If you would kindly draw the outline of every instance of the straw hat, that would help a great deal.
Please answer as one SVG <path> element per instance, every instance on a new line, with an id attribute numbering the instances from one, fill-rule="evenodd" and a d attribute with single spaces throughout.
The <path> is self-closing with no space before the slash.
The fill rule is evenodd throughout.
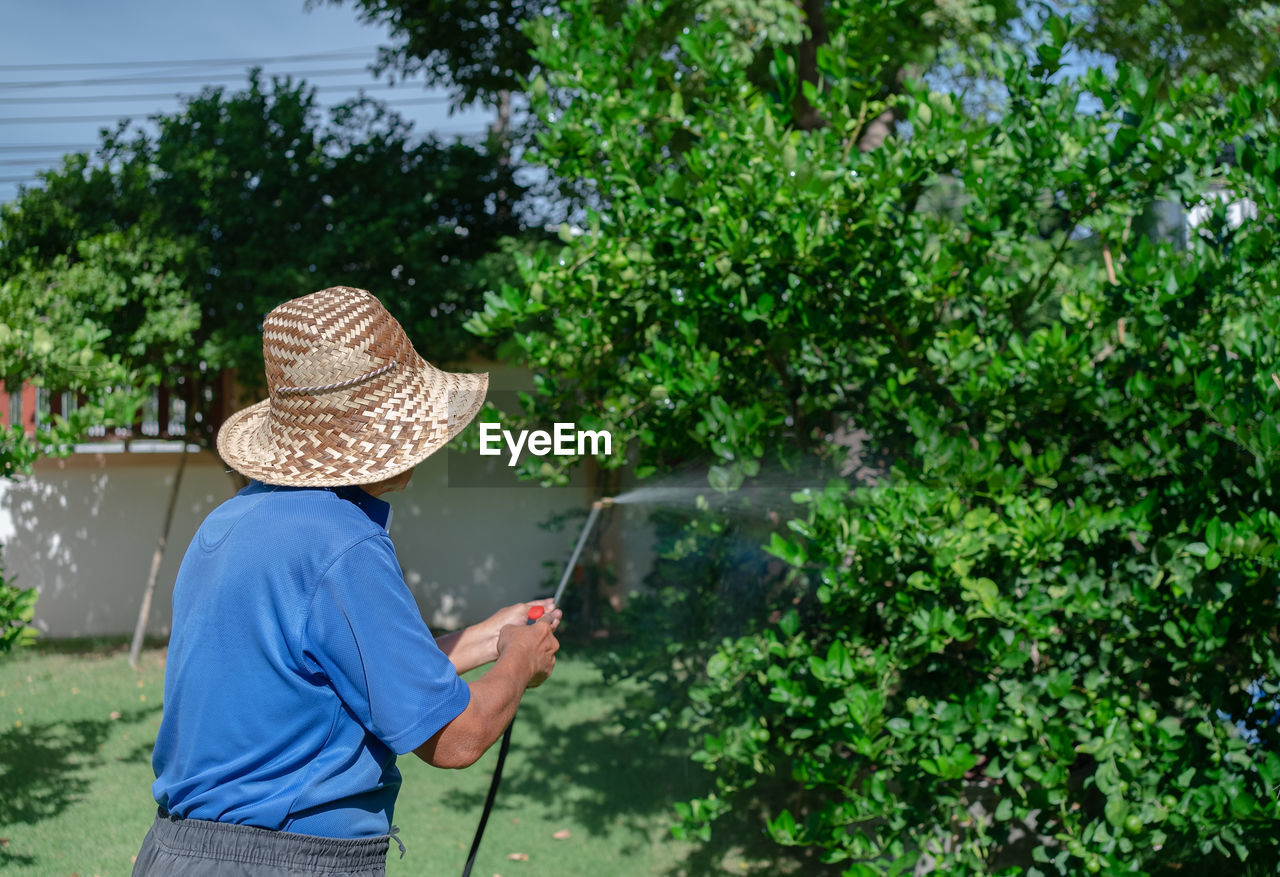
<path id="1" fill-rule="evenodd" d="M 269 484 L 324 487 L 371 483 L 395 476 L 416 465 L 459 433 L 476 414 L 485 398 L 488 375 L 451 373 L 434 368 L 416 353 L 403 329 L 370 292 L 347 287 L 333 287 L 284 303 L 269 313 L 263 322 L 263 347 L 269 398 L 234 414 L 220 429 L 216 444 L 223 459 L 242 474 Z"/>

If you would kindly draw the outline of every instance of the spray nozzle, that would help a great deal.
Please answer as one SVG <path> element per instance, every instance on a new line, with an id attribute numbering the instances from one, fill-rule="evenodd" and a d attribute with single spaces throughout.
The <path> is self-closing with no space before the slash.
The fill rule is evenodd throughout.
<path id="1" fill-rule="evenodd" d="M 601 509 L 613 505 L 615 502 L 614 498 L 610 497 L 605 497 L 592 503 L 592 509 Z"/>

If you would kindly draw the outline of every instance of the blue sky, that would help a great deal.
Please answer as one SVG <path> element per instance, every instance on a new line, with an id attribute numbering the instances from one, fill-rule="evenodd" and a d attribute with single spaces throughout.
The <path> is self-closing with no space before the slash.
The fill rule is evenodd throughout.
<path id="1" fill-rule="evenodd" d="M 69 65 L 210 59 L 262 58 L 351 51 L 342 57 L 264 63 L 267 73 L 312 70 L 351 70 L 341 75 L 307 77 L 313 84 L 325 87 L 318 95 L 322 103 L 336 103 L 355 94 L 360 85 L 373 86 L 368 93 L 392 103 L 444 97 L 443 91 L 425 89 L 421 81 L 404 83 L 392 90 L 377 88 L 376 79 L 362 70 L 374 59 L 376 47 L 390 42 L 384 29 L 360 24 L 352 6 L 304 9 L 304 0 L 218 0 L 194 3 L 177 0 L 0 0 L 0 181 L 0 203 L 14 198 L 19 184 L 11 178 L 32 174 L 37 167 L 56 165 L 59 153 L 44 146 L 88 146 L 98 142 L 98 129 L 113 125 L 109 120 L 27 121 L 46 117 L 129 116 L 140 121 L 151 113 L 178 108 L 177 92 L 198 93 L 204 80 L 168 81 L 168 77 L 193 75 L 179 65 L 158 71 L 143 67 L 92 68 Z M 394 106 L 421 131 L 432 130 L 443 136 L 480 134 L 494 116 L 491 110 L 468 110 L 449 116 L 445 102 Z M 218 67 L 229 87 L 243 86 L 247 64 Z M 136 83 L 87 84 L 84 79 L 140 77 Z M 212 75 L 214 68 L 203 66 L 193 69 L 196 76 Z M 122 94 L 162 95 L 158 98 L 120 99 Z M 19 65 L 49 65 L 42 69 L 11 69 Z M 53 86 L 46 83 L 70 81 L 76 84 Z"/>

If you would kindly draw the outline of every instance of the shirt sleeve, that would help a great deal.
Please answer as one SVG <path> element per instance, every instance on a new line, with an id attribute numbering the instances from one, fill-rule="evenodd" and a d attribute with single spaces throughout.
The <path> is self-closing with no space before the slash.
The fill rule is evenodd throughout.
<path id="1" fill-rule="evenodd" d="M 397 755 L 414 750 L 460 714 L 469 703 L 469 690 L 447 657 L 435 643 L 402 576 L 390 538 L 376 534 L 352 546 L 335 561 L 318 584 L 303 635 L 303 657 L 324 676 L 357 720 Z"/>

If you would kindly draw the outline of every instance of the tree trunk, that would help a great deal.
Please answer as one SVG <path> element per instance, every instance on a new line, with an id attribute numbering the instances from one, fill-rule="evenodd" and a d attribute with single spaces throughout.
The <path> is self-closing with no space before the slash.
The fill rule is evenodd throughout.
<path id="1" fill-rule="evenodd" d="M 490 142 L 495 144 L 499 152 L 497 157 L 499 167 L 504 171 L 510 165 L 511 157 L 510 117 L 511 111 L 511 93 L 507 90 L 503 90 L 498 93 L 495 121 L 490 126 Z M 495 218 L 500 222 L 505 222 L 509 217 L 512 209 L 510 193 L 503 187 L 496 192 Z"/>
<path id="2" fill-rule="evenodd" d="M 857 135 L 857 145 L 860 152 L 868 152 L 880 148 L 892 133 L 899 116 L 897 111 L 891 108 L 884 111 L 868 122 Z M 904 84 L 908 78 L 917 78 L 921 72 L 918 65 L 910 64 L 895 70 L 886 85 L 886 96 L 889 97 L 901 93 Z"/>
<path id="3" fill-rule="evenodd" d="M 177 470 L 170 494 L 161 532 L 153 556 L 151 566 L 131 645 L 129 660 L 130 666 L 136 668 L 149 616 L 151 603 L 167 541 L 188 455 L 188 446 L 185 436 Z"/>
<path id="4" fill-rule="evenodd" d="M 823 0 L 794 0 L 802 12 L 809 32 L 797 47 L 797 69 L 799 82 L 808 82 L 816 86 L 819 80 L 816 56 L 818 47 L 829 43 L 829 36 L 825 21 Z M 806 99 L 802 88 L 798 88 L 793 103 L 793 116 L 795 127 L 800 130 L 814 130 L 825 126 L 828 120 Z"/>
<path id="5" fill-rule="evenodd" d="M 857 140 L 857 146 L 860 152 L 868 152 L 880 148 L 893 130 L 896 119 L 896 113 L 892 110 L 886 110 L 866 124 Z"/>

